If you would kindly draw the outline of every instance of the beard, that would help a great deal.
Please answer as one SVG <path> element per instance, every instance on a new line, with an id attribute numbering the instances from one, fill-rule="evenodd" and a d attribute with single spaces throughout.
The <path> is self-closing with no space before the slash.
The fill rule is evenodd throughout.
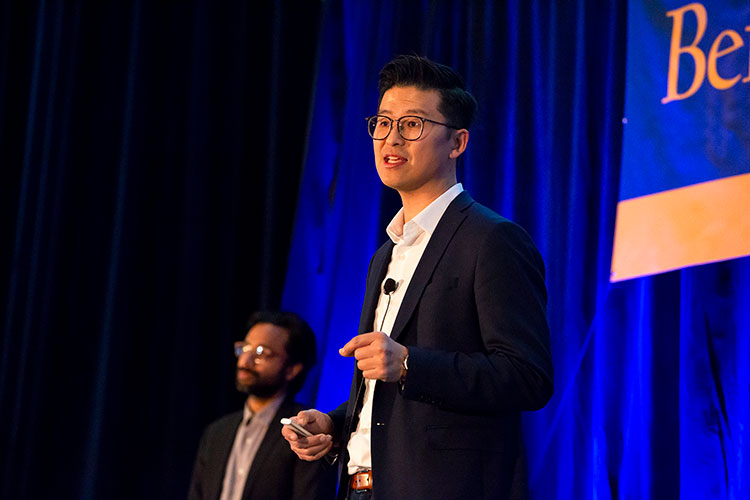
<path id="1" fill-rule="evenodd" d="M 238 372 L 242 370 L 253 375 L 251 382 L 241 382 L 236 378 L 235 382 L 237 390 L 246 394 L 256 396 L 262 398 L 268 398 L 279 392 L 285 386 L 286 381 L 282 373 L 278 373 L 276 377 L 271 377 L 267 376 L 263 377 L 253 370 L 244 368 L 238 368 Z"/>

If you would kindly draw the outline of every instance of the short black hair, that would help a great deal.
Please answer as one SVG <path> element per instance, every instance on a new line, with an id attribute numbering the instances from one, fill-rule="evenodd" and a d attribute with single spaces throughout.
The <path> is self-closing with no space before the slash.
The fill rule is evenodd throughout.
<path id="1" fill-rule="evenodd" d="M 422 90 L 437 90 L 442 98 L 438 110 L 448 121 L 450 125 L 459 128 L 469 128 L 475 117 L 478 106 L 476 99 L 467 91 L 463 78 L 451 67 L 433 61 L 425 57 L 414 55 L 399 55 L 384 65 L 379 74 L 378 87 L 379 95 L 378 108 L 382 100 L 384 93 L 392 87 L 414 86 Z"/>
<path id="2" fill-rule="evenodd" d="M 293 395 L 297 394 L 304 384 L 307 375 L 317 361 L 317 351 L 315 334 L 307 322 L 301 317 L 295 313 L 283 311 L 257 311 L 251 315 L 247 323 L 246 331 L 250 330 L 254 325 L 261 323 L 271 324 L 286 330 L 288 334 L 286 348 L 289 364 L 301 363 L 304 367 L 300 372 L 288 385 L 288 393 Z"/>

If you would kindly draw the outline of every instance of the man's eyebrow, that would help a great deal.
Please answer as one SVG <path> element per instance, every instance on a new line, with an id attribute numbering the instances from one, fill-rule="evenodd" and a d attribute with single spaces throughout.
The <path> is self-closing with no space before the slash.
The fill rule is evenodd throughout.
<path id="1" fill-rule="evenodd" d="M 405 114 L 402 116 L 414 115 L 412 114 L 426 115 L 427 111 L 423 109 L 419 108 L 413 108 L 405 111 Z M 378 114 L 391 114 L 390 110 L 384 109 L 386 110 L 382 109 L 378 111 Z"/>

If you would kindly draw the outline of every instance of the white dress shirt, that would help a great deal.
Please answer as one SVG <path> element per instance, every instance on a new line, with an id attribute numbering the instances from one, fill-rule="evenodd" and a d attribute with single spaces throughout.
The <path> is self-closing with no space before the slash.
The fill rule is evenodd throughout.
<path id="1" fill-rule="evenodd" d="M 386 229 L 388 235 L 395 244 L 385 279 L 391 278 L 397 282 L 397 289 L 389 297 L 381 292 L 375 314 L 373 331 L 381 331 L 390 336 L 396 318 L 407 289 L 423 253 L 438 223 L 449 205 L 463 190 L 462 185 L 457 183 L 442 194 L 411 220 L 404 224 L 403 207 L 395 216 Z M 347 446 L 349 455 L 348 474 L 354 474 L 358 470 L 371 468 L 371 436 L 373 397 L 376 380 L 366 380 L 363 404 L 356 430 L 352 433 Z"/>

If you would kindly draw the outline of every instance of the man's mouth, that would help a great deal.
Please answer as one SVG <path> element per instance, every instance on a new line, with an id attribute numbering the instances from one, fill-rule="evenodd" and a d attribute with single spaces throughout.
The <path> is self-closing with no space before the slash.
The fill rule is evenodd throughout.
<path id="1" fill-rule="evenodd" d="M 397 166 L 402 164 L 408 161 L 404 158 L 400 156 L 396 155 L 385 155 L 384 158 L 384 162 L 386 166 Z"/>

